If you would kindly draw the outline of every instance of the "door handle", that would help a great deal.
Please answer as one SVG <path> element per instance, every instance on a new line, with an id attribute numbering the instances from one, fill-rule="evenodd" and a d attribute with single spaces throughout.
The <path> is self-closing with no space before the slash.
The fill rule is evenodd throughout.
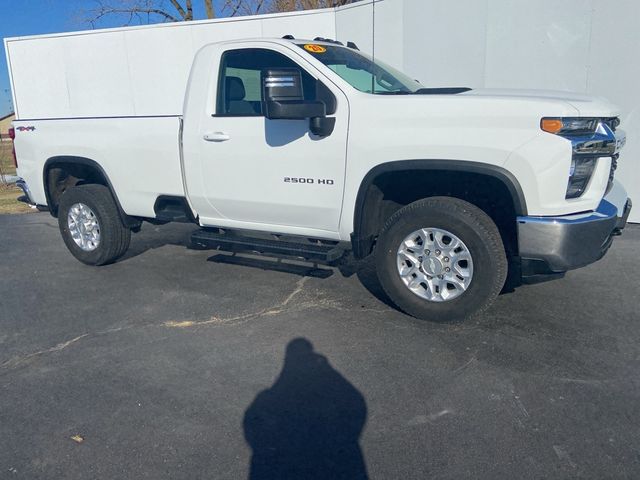
<path id="1" fill-rule="evenodd" d="M 223 132 L 209 132 L 204 134 L 203 138 L 207 141 L 216 142 L 222 142 L 226 141 L 230 139 L 230 137 L 227 133 Z"/>

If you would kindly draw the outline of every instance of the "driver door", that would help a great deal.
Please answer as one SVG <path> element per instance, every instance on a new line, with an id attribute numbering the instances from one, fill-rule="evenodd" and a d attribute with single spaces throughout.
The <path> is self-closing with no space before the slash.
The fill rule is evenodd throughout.
<path id="1" fill-rule="evenodd" d="M 219 66 L 213 66 L 211 72 L 220 72 L 215 83 L 216 96 L 215 107 L 202 118 L 191 145 L 198 146 L 194 164 L 187 167 L 198 169 L 202 183 L 201 192 L 190 190 L 190 199 L 204 225 L 276 231 L 337 238 L 344 186 L 348 121 L 348 104 L 344 95 L 335 85 L 310 73 L 290 57 L 285 47 L 273 48 L 229 48 L 221 54 Z M 309 130 L 309 120 L 269 120 L 263 116 L 261 71 L 273 68 L 295 68 L 301 70 L 305 101 L 323 98 L 334 105 L 331 115 L 337 117 L 333 134 L 325 137 L 314 136 Z"/>

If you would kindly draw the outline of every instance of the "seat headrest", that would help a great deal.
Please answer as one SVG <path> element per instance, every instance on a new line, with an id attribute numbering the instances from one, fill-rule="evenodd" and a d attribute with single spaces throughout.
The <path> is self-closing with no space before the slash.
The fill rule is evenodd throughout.
<path id="1" fill-rule="evenodd" d="M 241 78 L 237 77 L 230 76 L 226 78 L 226 97 L 228 101 L 240 101 L 245 99 L 246 93 L 245 89 L 244 84 Z"/>

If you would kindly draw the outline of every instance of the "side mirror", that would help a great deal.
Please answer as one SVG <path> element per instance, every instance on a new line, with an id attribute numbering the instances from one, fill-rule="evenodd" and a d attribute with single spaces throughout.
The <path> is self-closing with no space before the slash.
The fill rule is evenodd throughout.
<path id="1" fill-rule="evenodd" d="M 262 70 L 262 77 L 263 97 L 265 102 L 276 101 L 302 101 L 304 97 L 301 72 L 297 69 L 288 68 L 284 69 L 270 69 Z"/>
<path id="2" fill-rule="evenodd" d="M 267 119 L 303 119 L 326 116 L 326 109 L 323 102 L 315 101 L 305 101 L 302 84 L 302 79 L 300 71 L 296 69 L 271 69 L 262 71 L 263 99 L 263 111 Z"/>
<path id="3" fill-rule="evenodd" d="M 319 101 L 305 101 L 304 96 L 301 72 L 297 69 L 268 69 L 262 71 L 263 103 L 262 110 L 266 118 L 274 120 L 279 119 L 297 120 L 304 119 L 310 119 L 310 131 L 315 135 L 323 137 L 331 135 L 335 125 L 335 118 L 326 118 L 327 108 L 325 102 Z"/>

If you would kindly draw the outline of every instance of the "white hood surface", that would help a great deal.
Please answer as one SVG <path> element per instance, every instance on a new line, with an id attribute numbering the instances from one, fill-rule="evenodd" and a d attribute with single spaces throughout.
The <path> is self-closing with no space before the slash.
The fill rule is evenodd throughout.
<path id="1" fill-rule="evenodd" d="M 550 90 L 518 89 L 473 89 L 460 95 L 473 95 L 487 97 L 505 97 L 517 99 L 536 99 L 561 101 L 571 106 L 577 110 L 577 115 L 582 116 L 607 117 L 619 116 L 619 108 L 612 104 L 604 98 L 571 92 Z"/>

